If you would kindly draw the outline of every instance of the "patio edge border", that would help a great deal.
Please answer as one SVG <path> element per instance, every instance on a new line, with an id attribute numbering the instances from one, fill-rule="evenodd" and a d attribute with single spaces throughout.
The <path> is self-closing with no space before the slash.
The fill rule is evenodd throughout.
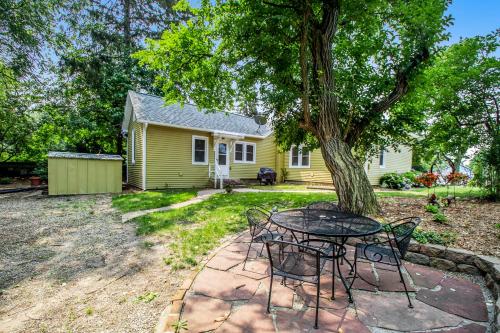
<path id="1" fill-rule="evenodd" d="M 485 278 L 486 286 L 492 293 L 495 301 L 496 302 L 494 306 L 493 331 L 497 330 L 500 331 L 500 258 L 493 256 L 480 255 L 468 250 L 461 249 L 432 244 L 422 244 L 412 240 L 409 247 L 405 260 L 413 263 L 431 267 L 442 270 L 472 274 L 481 275 Z M 353 245 L 362 240 L 353 238 L 346 243 Z"/>
<path id="2" fill-rule="evenodd" d="M 175 333 L 175 331 L 171 328 L 180 320 L 184 302 L 184 299 L 187 292 L 191 287 L 198 274 L 203 270 L 208 262 L 221 250 L 232 243 L 236 239 L 245 233 L 246 231 L 241 232 L 231 236 L 219 246 L 213 250 L 210 254 L 205 257 L 200 261 L 200 265 L 192 272 L 188 276 L 188 278 L 184 280 L 182 284 L 161 313 L 155 329 L 155 333 Z"/>

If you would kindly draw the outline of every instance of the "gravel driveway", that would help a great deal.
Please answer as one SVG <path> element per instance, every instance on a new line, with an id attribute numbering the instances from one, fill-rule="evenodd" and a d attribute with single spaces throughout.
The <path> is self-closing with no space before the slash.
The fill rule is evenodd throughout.
<path id="1" fill-rule="evenodd" d="M 111 195 L 101 195 L 61 197 L 50 197 L 36 193 L 25 193 L 0 196 L 0 332 L 150 332 L 154 329 L 160 313 L 186 272 L 172 274 L 162 260 L 168 253 L 164 243 L 167 239 L 137 237 L 134 223 L 121 223 L 121 215 L 111 207 Z"/>

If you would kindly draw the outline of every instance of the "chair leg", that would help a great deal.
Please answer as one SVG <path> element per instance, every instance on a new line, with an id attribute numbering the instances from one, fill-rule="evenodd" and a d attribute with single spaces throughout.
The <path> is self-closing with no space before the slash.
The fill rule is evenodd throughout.
<path id="1" fill-rule="evenodd" d="M 246 263 L 249 255 L 249 253 L 253 243 L 253 237 L 248 248 L 246 256 L 244 262 L 243 269 L 241 270 L 245 270 Z"/>
<path id="2" fill-rule="evenodd" d="M 259 257 L 263 256 L 262 255 L 262 254 L 264 247 L 264 243 L 262 243 L 261 252 L 260 250 Z"/>
<path id="3" fill-rule="evenodd" d="M 320 303 L 319 305 L 320 300 L 319 295 L 320 297 L 320 275 L 318 275 L 317 287 L 316 296 L 316 308 L 315 319 L 315 323 L 314 328 L 317 329 L 318 329 L 318 321 L 319 309 Z"/>
<path id="4" fill-rule="evenodd" d="M 332 258 L 332 288 L 331 293 L 332 291 L 331 298 L 333 301 L 335 298 L 335 265 L 335 258 Z M 334 254 L 335 256 L 335 253 Z"/>
<path id="5" fill-rule="evenodd" d="M 267 313 L 270 313 L 270 306 L 272 290 L 273 280 L 273 274 L 271 273 L 270 281 L 270 285 L 268 298 Z"/>
<path id="6" fill-rule="evenodd" d="M 406 294 L 409 303 L 408 307 L 410 308 L 413 308 L 407 287 L 402 274 L 401 267 L 398 263 L 397 266 L 401 281 L 403 284 Z"/>

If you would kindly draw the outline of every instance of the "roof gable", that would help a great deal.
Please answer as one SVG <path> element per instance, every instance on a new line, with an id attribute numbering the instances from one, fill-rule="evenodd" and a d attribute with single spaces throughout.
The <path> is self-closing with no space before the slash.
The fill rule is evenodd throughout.
<path id="1" fill-rule="evenodd" d="M 170 105 L 165 105 L 164 101 L 161 97 L 129 91 L 126 105 L 123 125 L 122 129 L 126 130 L 131 117 L 132 111 L 138 122 L 148 123 L 160 125 L 214 132 L 219 132 L 232 133 L 246 136 L 261 137 L 265 137 L 273 132 L 268 126 L 264 125 L 259 126 L 252 118 L 237 114 L 222 112 L 208 112 L 190 104 L 186 104 L 182 107 L 178 103 Z"/>

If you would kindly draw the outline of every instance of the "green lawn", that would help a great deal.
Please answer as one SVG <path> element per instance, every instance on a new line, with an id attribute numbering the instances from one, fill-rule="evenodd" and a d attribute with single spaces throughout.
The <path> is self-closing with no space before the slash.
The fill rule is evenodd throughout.
<path id="1" fill-rule="evenodd" d="M 189 200 L 197 195 L 197 190 L 193 189 L 170 189 L 166 190 L 149 191 L 126 194 L 119 195 L 112 198 L 112 206 L 123 212 L 142 210 L 162 207 Z"/>
<path id="2" fill-rule="evenodd" d="M 464 186 L 456 186 L 454 190 L 453 185 L 448 188 L 445 186 L 440 186 L 429 189 L 425 188 L 413 188 L 410 190 L 405 191 L 381 189 L 377 189 L 376 192 L 377 196 L 382 197 L 425 197 L 429 194 L 435 193 L 439 197 L 445 197 L 448 195 L 454 195 L 460 198 L 475 198 L 484 196 L 484 191 L 480 188 L 476 187 Z"/>
<path id="3" fill-rule="evenodd" d="M 202 202 L 175 210 L 150 214 L 135 219 L 139 226 L 138 230 L 139 234 L 148 234 L 153 233 L 168 234 L 172 239 L 169 243 L 172 254 L 164 261 L 175 269 L 183 268 L 196 265 L 201 256 L 206 254 L 219 243 L 224 236 L 244 230 L 248 226 L 244 213 L 248 208 L 258 205 L 268 209 L 275 207 L 280 209 L 304 206 L 313 201 L 326 200 L 336 200 L 336 195 L 332 193 L 271 193 L 250 193 L 218 194 Z"/>
<path id="4" fill-rule="evenodd" d="M 281 184 L 269 185 L 250 185 L 247 187 L 260 190 L 271 191 L 281 191 L 285 190 L 302 191 L 315 191 L 319 189 L 317 188 L 324 187 L 325 187 L 325 190 L 329 190 L 332 191 L 333 189 L 332 187 L 313 185 L 315 186 L 309 185 L 297 184 L 283 183 L 279 183 Z M 308 188 L 312 186 L 314 189 Z M 322 191 L 322 189 L 318 190 Z"/>
<path id="5" fill-rule="evenodd" d="M 292 184 L 284 183 L 286 184 L 266 185 L 251 185 L 250 188 L 268 191 L 280 191 L 287 190 L 311 192 L 312 191 L 324 191 L 318 186 L 298 184 Z M 427 188 L 414 188 L 405 191 L 377 188 L 376 191 L 377 196 L 382 197 L 426 197 L 428 192 Z M 481 197 L 484 195 L 484 191 L 478 187 L 460 186 L 455 187 L 455 195 L 460 198 L 471 197 Z M 441 186 L 430 189 L 429 193 L 436 193 L 437 196 L 444 197 L 448 195 L 448 193 L 453 196 L 454 190 L 452 185 L 449 189 L 445 186 Z M 329 190 L 326 186 L 324 190 Z"/>

